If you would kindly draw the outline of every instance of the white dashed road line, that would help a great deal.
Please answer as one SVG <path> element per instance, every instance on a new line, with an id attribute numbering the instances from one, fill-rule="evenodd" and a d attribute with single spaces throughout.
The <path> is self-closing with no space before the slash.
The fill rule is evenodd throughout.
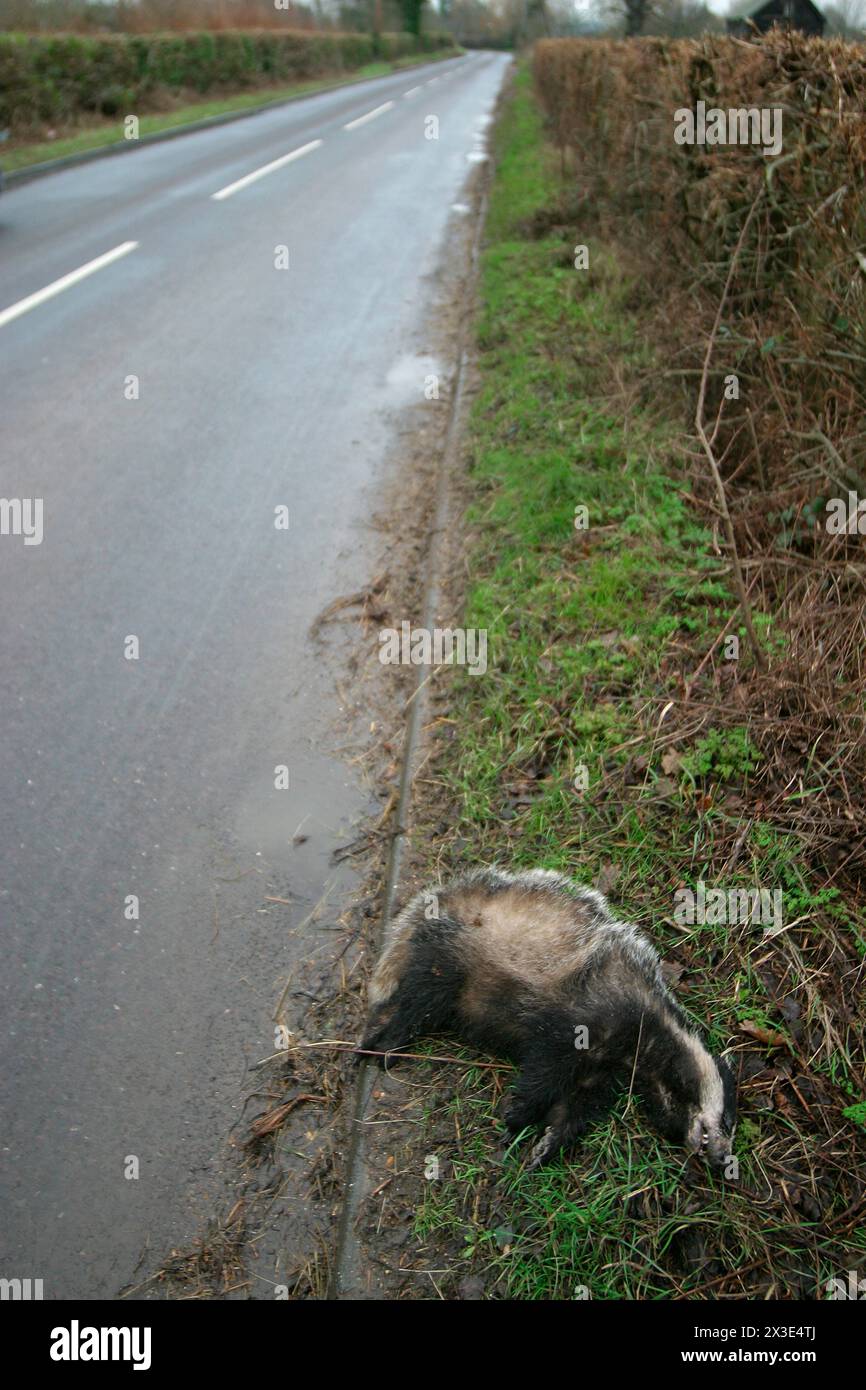
<path id="1" fill-rule="evenodd" d="M 212 200 L 222 200 L 270 173 L 320 147 L 323 143 L 322 139 L 317 139 L 263 166 L 211 195 Z"/>
<path id="2" fill-rule="evenodd" d="M 28 311 L 131 252 L 140 244 L 136 241 L 128 241 L 98 257 L 0 312 L 0 328 Z M 221 201 L 269 174 L 315 150 L 323 144 L 323 139 L 316 139 L 244 176 L 211 195 L 212 200 Z M 394 101 L 388 101 L 344 125 L 343 130 L 354 130 L 394 107 Z M 403 94 L 404 98 L 412 97 L 425 86 L 433 85 L 452 73 L 448 72 L 410 89 Z M 471 161 L 480 160 L 487 157 L 475 153 L 466 157 Z"/>
<path id="3" fill-rule="evenodd" d="M 344 125 L 343 130 L 352 130 L 375 118 L 393 107 L 395 102 L 389 101 L 362 116 Z"/>
<path id="4" fill-rule="evenodd" d="M 131 241 L 120 244 L 116 247 L 14 304 L 0 312 L 0 328 L 8 323 L 106 266 L 126 255 L 138 247 L 138 241 Z"/>

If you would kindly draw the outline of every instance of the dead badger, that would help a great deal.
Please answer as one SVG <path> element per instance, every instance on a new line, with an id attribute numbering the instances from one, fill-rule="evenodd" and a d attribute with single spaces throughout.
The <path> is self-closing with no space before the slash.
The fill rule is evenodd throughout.
<path id="1" fill-rule="evenodd" d="M 415 897 L 392 921 L 369 990 L 370 1013 L 362 1048 L 385 1052 L 407 1047 L 418 1037 L 448 1031 L 466 1043 L 514 1059 L 520 1070 L 504 1120 L 512 1134 L 537 1124 L 544 1131 L 532 1154 L 532 1167 L 570 1146 L 610 1107 L 618 1091 L 629 1086 L 640 1097 L 652 1122 L 664 1136 L 721 1165 L 730 1152 L 735 1116 L 735 1085 L 731 1070 L 722 1059 L 712 1057 L 665 986 L 656 952 L 636 927 L 614 919 L 603 896 L 552 871 L 536 870 L 515 875 L 485 868 Z"/>

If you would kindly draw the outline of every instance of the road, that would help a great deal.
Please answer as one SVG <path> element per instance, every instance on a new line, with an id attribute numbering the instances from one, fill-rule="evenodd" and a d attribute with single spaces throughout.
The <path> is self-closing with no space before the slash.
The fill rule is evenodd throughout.
<path id="1" fill-rule="evenodd" d="M 424 379 L 411 363 L 423 342 L 431 279 L 447 250 L 461 193 L 508 62 L 502 55 L 474 54 L 296 102 L 234 123 L 53 174 L 0 196 L 0 498 L 42 500 L 42 533 L 21 534 L 12 508 L 0 513 L 0 701 L 0 928 L 2 932 L 2 1219 L 0 1276 L 43 1279 L 45 1298 L 110 1298 L 133 1277 L 141 1257 L 187 1239 L 213 1198 L 214 1172 L 248 1062 L 271 1051 L 273 994 L 307 941 L 293 941 L 264 895 L 285 894 L 302 914 L 320 898 L 332 850 L 369 807 L 369 794 L 329 748 L 328 730 L 338 708 L 333 679 L 307 635 L 310 622 L 329 600 L 369 579 L 376 547 L 367 522 L 404 407 L 420 399 Z M 289 768 L 288 790 L 274 787 L 278 766 Z M 310 837 L 300 850 L 292 838 L 302 820 Z M 274 524 L 285 506 L 289 529 Z"/>

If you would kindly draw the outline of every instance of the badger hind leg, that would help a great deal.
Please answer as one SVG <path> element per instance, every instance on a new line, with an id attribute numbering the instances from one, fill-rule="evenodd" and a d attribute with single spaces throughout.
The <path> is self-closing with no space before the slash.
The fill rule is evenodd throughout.
<path id="1" fill-rule="evenodd" d="M 532 1146 L 527 1167 L 530 1171 L 556 1158 L 559 1153 L 574 1147 L 587 1131 L 589 1124 L 582 1114 L 576 1111 L 572 1101 L 560 1100 L 547 1108 L 537 1102 L 513 1101 L 506 1113 L 505 1122 L 510 1133 L 516 1134 L 529 1127 L 543 1127 L 541 1135 Z"/>
<path id="2" fill-rule="evenodd" d="M 459 928 L 446 920 L 435 919 L 419 925 L 411 937 L 403 937 L 400 943 L 399 971 L 389 967 L 391 990 L 383 1000 L 371 989 L 372 1007 L 361 1046 L 361 1050 L 390 1053 L 409 1046 L 417 1038 L 453 1028 L 456 1002 L 465 979 L 465 972 L 455 948 Z"/>
<path id="3" fill-rule="evenodd" d="M 550 1123 L 547 1116 L 575 1092 L 579 1062 L 571 1040 L 572 1033 L 567 1016 L 557 1018 L 542 1002 L 548 1016 L 549 1028 L 547 1039 L 532 1038 L 524 1051 L 518 1076 L 513 1088 L 504 1117 L 507 1130 L 516 1133 L 530 1126 Z"/>
<path id="4" fill-rule="evenodd" d="M 530 1171 L 553 1160 L 561 1153 L 572 1149 L 585 1134 L 589 1126 L 587 1121 L 568 1107 L 564 1101 L 552 1107 L 545 1119 L 545 1127 L 541 1136 L 532 1148 L 527 1168 Z"/>
<path id="5" fill-rule="evenodd" d="M 542 1052 L 523 1065 L 504 1118 L 508 1129 L 513 1135 L 535 1125 L 543 1130 L 531 1151 L 528 1164 L 530 1170 L 554 1159 L 560 1152 L 573 1148 L 584 1136 L 592 1124 L 604 1111 L 609 1100 L 607 1086 L 583 1074 L 580 1065 L 568 1051 L 555 1049 Z"/>
<path id="6" fill-rule="evenodd" d="M 550 1098 L 546 1091 L 540 1093 L 531 1076 L 525 1069 L 521 1074 L 514 1088 L 504 1115 L 504 1123 L 510 1134 L 515 1135 L 528 1128 L 540 1124 L 545 1117 L 550 1106 Z"/>

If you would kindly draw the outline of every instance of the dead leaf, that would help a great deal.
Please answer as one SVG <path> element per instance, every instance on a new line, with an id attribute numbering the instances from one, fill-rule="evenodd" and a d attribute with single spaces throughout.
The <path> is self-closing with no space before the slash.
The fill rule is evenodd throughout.
<path id="1" fill-rule="evenodd" d="M 750 1020 L 739 1023 L 739 1031 L 753 1038 L 764 1045 L 775 1048 L 789 1048 L 790 1044 L 788 1039 L 782 1034 L 765 1029 Z"/>

